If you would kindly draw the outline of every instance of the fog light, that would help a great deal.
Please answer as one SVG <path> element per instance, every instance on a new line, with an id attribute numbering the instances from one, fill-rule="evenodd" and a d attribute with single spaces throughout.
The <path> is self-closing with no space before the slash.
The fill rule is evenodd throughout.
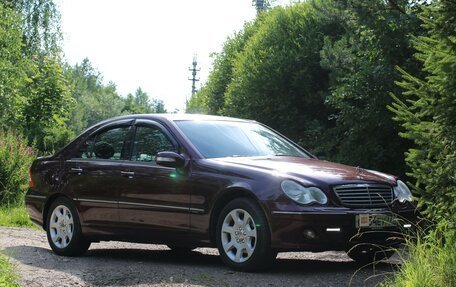
<path id="1" fill-rule="evenodd" d="M 403 227 L 406 228 L 411 228 L 412 225 L 410 224 L 404 224 Z"/>
<path id="2" fill-rule="evenodd" d="M 304 230 L 303 233 L 304 237 L 308 238 L 309 239 L 315 239 L 316 237 L 316 235 L 314 231 L 310 230 Z"/>
<path id="3" fill-rule="evenodd" d="M 327 228 L 326 231 L 329 232 L 340 232 L 340 228 Z"/>

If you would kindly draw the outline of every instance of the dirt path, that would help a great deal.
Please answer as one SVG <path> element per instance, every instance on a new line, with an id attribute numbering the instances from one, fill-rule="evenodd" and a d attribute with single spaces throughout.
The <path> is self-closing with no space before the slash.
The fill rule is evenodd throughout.
<path id="1" fill-rule="evenodd" d="M 200 248 L 186 255 L 173 254 L 166 246 L 124 243 L 120 242 L 104 242 L 93 244 L 90 249 L 84 256 L 76 258 L 61 257 L 52 253 L 48 245 L 44 231 L 29 229 L 0 227 L 0 251 L 10 257 L 21 278 L 20 282 L 22 286 L 184 286 L 351 286 L 374 286 L 396 267 L 397 260 L 390 260 L 361 270 L 343 252 L 306 253 L 308 252 L 279 254 L 278 259 L 272 270 L 266 273 L 242 273 L 232 271 L 223 265 L 215 249 Z"/>

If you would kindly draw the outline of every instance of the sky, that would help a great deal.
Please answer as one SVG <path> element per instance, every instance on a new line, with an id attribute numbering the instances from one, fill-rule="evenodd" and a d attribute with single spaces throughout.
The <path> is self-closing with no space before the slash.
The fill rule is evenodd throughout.
<path id="1" fill-rule="evenodd" d="M 253 20 L 256 13 L 251 0 L 127 0 L 58 0 L 62 17 L 62 28 L 64 39 L 64 52 L 66 60 L 73 65 L 80 62 L 87 57 L 95 68 L 102 74 L 105 83 L 111 81 L 116 84 L 118 92 L 124 96 L 140 87 L 152 98 L 163 100 L 168 111 L 172 112 L 177 109 L 182 113 L 185 108 L 185 101 L 191 97 L 191 83 L 188 79 L 191 75 L 189 68 L 192 63 L 193 55 L 197 54 L 200 81 L 197 88 L 206 81 L 211 67 L 211 53 L 220 51 L 225 40 L 236 31 L 241 30 L 245 22 Z M 275 1 L 279 4 L 287 1 Z"/>

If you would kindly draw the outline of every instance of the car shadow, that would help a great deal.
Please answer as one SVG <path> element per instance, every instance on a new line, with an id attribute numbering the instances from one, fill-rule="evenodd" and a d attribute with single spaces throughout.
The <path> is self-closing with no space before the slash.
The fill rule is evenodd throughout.
<path id="1" fill-rule="evenodd" d="M 182 254 L 167 250 L 139 249 L 91 249 L 81 257 L 66 257 L 58 256 L 45 247 L 22 246 L 4 248 L 3 253 L 17 260 L 23 264 L 46 270 L 54 270 L 66 273 L 78 277 L 89 285 L 106 286 L 119 286 L 163 284 L 177 284 L 211 286 L 343 286 L 375 286 L 396 268 L 394 264 L 383 262 L 362 268 L 353 261 L 335 261 L 308 259 L 279 258 L 269 271 L 261 273 L 243 273 L 230 270 L 224 265 L 218 255 L 202 253 L 198 250 Z"/>

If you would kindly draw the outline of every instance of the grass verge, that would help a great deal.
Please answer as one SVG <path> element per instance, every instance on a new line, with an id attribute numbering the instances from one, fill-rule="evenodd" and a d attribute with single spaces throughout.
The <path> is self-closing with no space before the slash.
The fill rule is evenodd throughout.
<path id="1" fill-rule="evenodd" d="M 18 287 L 19 285 L 17 282 L 17 277 L 12 268 L 7 257 L 1 253 L 0 254 L 0 286 L 3 287 Z"/>
<path id="2" fill-rule="evenodd" d="M 401 267 L 396 273 L 393 279 L 388 280 L 382 284 L 383 286 L 400 287 L 441 287 L 456 286 L 456 232 L 454 224 L 446 221 L 442 221 L 431 231 L 428 234 L 419 236 L 414 240 L 410 240 L 407 242 L 409 254 L 403 262 Z"/>
<path id="3" fill-rule="evenodd" d="M 22 204 L 21 206 L 4 206 L 0 207 L 0 226 L 18 227 L 39 228 L 30 221 L 29 216 L 25 208 Z"/>

